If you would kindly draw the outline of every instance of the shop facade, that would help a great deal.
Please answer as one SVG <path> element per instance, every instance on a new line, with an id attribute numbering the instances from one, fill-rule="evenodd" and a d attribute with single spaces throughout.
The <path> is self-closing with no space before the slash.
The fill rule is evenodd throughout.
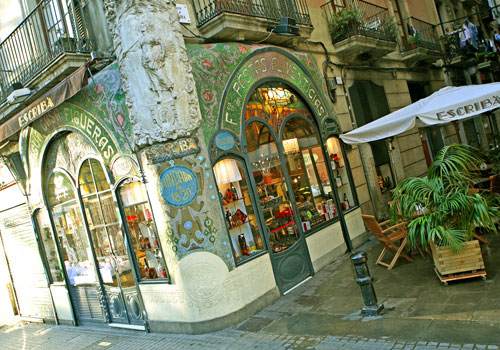
<path id="1" fill-rule="evenodd" d="M 192 135 L 138 149 L 133 145 L 134 121 L 127 108 L 117 62 L 89 77 L 88 85 L 71 98 L 39 115 L 21 131 L 16 149 L 25 178 L 27 217 L 32 225 L 45 275 L 45 314 L 37 317 L 73 324 L 102 323 L 117 327 L 158 331 L 199 333 L 222 328 L 242 320 L 300 284 L 336 258 L 365 240 L 364 229 L 345 150 L 337 138 L 341 131 L 314 62 L 309 55 L 274 47 L 226 43 L 188 46 L 203 123 Z"/>
<path id="2" fill-rule="evenodd" d="M 204 116 L 203 133 L 208 146 L 223 211 L 237 266 L 263 253 L 270 255 L 277 286 L 282 294 L 324 266 L 328 255 L 310 248 L 343 246 L 352 247 L 352 240 L 365 230 L 360 227 L 348 227 L 349 213 L 356 216 L 357 200 L 345 152 L 338 139 L 340 127 L 326 94 L 312 56 L 275 47 L 224 43 L 211 45 L 188 45 L 199 95 L 201 111 Z"/>

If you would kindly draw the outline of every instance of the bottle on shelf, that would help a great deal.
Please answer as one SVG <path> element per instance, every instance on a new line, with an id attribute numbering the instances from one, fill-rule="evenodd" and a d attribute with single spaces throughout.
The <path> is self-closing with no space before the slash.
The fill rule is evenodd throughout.
<path id="1" fill-rule="evenodd" d="M 348 209 L 350 208 L 350 204 L 347 196 L 347 192 L 346 194 L 344 191 L 343 200 L 345 204 L 347 210 Z"/>
<path id="2" fill-rule="evenodd" d="M 238 234 L 238 241 L 242 256 L 243 255 L 250 255 L 249 251 L 244 234 L 240 234 L 239 236 Z"/>
<path id="3" fill-rule="evenodd" d="M 232 182 L 231 184 L 231 188 L 230 186 L 232 193 L 232 200 L 237 200 L 238 198 L 238 194 L 234 185 L 233 184 Z"/>
<path id="4" fill-rule="evenodd" d="M 228 211 L 230 210 L 226 210 L 225 217 L 229 228 L 232 228 L 232 216 L 230 212 Z"/>
<path id="5" fill-rule="evenodd" d="M 341 187 L 343 185 L 342 178 L 339 173 L 338 169 L 337 168 L 336 184 L 337 187 Z"/>

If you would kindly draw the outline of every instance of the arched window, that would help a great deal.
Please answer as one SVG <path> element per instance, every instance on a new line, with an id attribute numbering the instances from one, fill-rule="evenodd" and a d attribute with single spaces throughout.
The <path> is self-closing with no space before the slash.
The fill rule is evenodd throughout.
<path id="1" fill-rule="evenodd" d="M 234 253 L 237 262 L 241 262 L 251 256 L 256 254 L 264 249 L 265 244 L 260 231 L 249 187 L 247 174 L 240 160 L 233 158 L 225 158 L 218 161 L 213 168 L 224 211 L 224 214 Z"/>
<path id="2" fill-rule="evenodd" d="M 62 250 L 62 256 L 68 276 L 69 281 L 73 286 L 97 283 L 96 279 L 93 260 L 91 253 L 83 219 L 82 219 L 79 205 L 76 199 L 73 184 L 67 174 L 57 171 L 50 176 L 48 184 L 48 202 L 52 215 L 56 231 L 56 235 Z"/>
<path id="3" fill-rule="evenodd" d="M 285 177 L 279 156 L 277 143 L 269 127 L 263 123 L 255 121 L 248 124 L 245 130 L 245 134 L 247 145 L 247 153 L 250 163 L 250 167 L 256 182 L 260 205 L 263 213 L 265 223 L 269 231 L 269 238 L 271 246 L 273 252 L 279 252 L 288 249 L 299 239 L 297 226 L 294 217 L 291 203 L 288 195 Z"/>
<path id="4" fill-rule="evenodd" d="M 156 226 L 153 220 L 151 209 L 146 192 L 145 185 L 139 181 L 126 180 L 119 187 L 119 194 L 122 204 L 131 240 L 132 248 L 135 253 L 136 261 L 141 279 L 168 279 L 168 273 L 159 242 Z"/>
<path id="5" fill-rule="evenodd" d="M 120 282 L 123 287 L 135 286 L 134 282 L 132 268 L 127 250 L 127 244 L 122 229 L 117 204 L 114 199 L 110 186 L 103 169 L 100 163 L 94 159 L 88 159 L 82 164 L 79 175 L 79 185 L 84 209 L 99 268 L 103 283 L 109 286 L 119 286 Z"/>
<path id="6" fill-rule="evenodd" d="M 289 118 L 283 128 L 282 143 L 294 195 L 296 200 L 302 226 L 304 231 L 308 230 L 337 217 L 338 213 L 334 204 L 334 195 L 320 141 L 319 137 L 311 124 L 300 116 Z"/>
<path id="7" fill-rule="evenodd" d="M 333 171 L 335 177 L 334 181 L 341 203 L 341 209 L 345 211 L 357 206 L 357 199 L 354 192 L 354 189 L 349 169 L 346 162 L 346 157 L 341 146 L 340 140 L 335 137 L 329 137 L 326 142 L 328 155 L 331 168 Z"/>
<path id="8" fill-rule="evenodd" d="M 48 214 L 46 209 L 43 208 L 36 211 L 35 218 L 38 233 L 40 237 L 40 241 L 45 257 L 47 268 L 50 278 L 51 283 L 64 281 L 62 267 L 59 260 L 56 243 L 54 239 Z"/>

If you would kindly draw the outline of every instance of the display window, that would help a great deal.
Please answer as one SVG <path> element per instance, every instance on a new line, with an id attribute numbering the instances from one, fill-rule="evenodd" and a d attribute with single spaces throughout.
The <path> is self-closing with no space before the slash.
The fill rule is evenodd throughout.
<path id="1" fill-rule="evenodd" d="M 79 186 L 82 197 L 83 206 L 92 240 L 101 278 L 105 285 L 117 287 L 119 284 L 119 276 L 114 273 L 114 267 L 118 273 L 126 278 L 121 279 L 122 285 L 127 286 L 133 286 L 134 283 L 131 264 L 127 252 L 126 245 L 119 218 L 116 203 L 113 198 L 110 186 L 107 180 L 103 169 L 100 163 L 94 159 L 88 159 L 82 165 L 79 175 Z"/>
<path id="2" fill-rule="evenodd" d="M 264 242 L 258 224 L 256 215 L 249 191 L 248 178 L 240 160 L 232 158 L 226 158 L 218 161 L 213 168 L 224 212 L 224 216 L 231 241 L 235 257 L 237 262 L 241 262 L 256 254 L 264 250 Z"/>
<path id="3" fill-rule="evenodd" d="M 334 196 L 328 173 L 327 166 L 319 140 L 313 127 L 309 122 L 302 118 L 297 116 L 288 120 L 284 126 L 283 131 L 283 148 L 287 166 L 303 230 L 305 232 L 327 221 L 335 219 L 338 215 L 337 209 L 334 203 Z"/>
<path id="4" fill-rule="evenodd" d="M 56 243 L 53 236 L 50 222 L 48 214 L 46 209 L 42 208 L 37 211 L 35 216 L 38 232 L 42 246 L 44 252 L 51 283 L 59 282 L 63 282 L 64 280 L 63 272 L 58 255 Z"/>
<path id="5" fill-rule="evenodd" d="M 87 235 L 85 228 L 84 221 L 81 215 L 80 208 L 75 196 L 75 191 L 71 181 L 65 173 L 57 171 L 53 173 L 49 179 L 48 186 L 48 202 L 51 210 L 57 237 L 61 250 L 62 256 L 70 284 L 74 286 L 97 283 L 93 260 Z"/>
<path id="6" fill-rule="evenodd" d="M 334 177 L 334 181 L 339 198 L 341 202 L 341 209 L 345 211 L 356 206 L 357 204 L 353 189 L 352 182 L 348 166 L 346 166 L 346 159 L 339 139 L 335 137 L 329 137 L 326 142 L 330 166 L 333 171 Z"/>
<path id="7" fill-rule="evenodd" d="M 264 243 L 261 247 L 256 244 L 256 250 L 265 249 L 265 241 L 269 244 L 269 250 L 276 254 L 285 251 L 292 252 L 291 247 L 301 240 L 300 232 L 311 233 L 339 219 L 340 213 L 355 206 L 355 197 L 351 187 L 352 179 L 339 141 L 333 137 L 326 142 L 322 139 L 315 119 L 309 107 L 300 96 L 282 82 L 267 82 L 255 88 L 248 98 L 244 113 L 243 135 L 241 141 L 241 149 L 237 141 L 228 155 L 226 150 L 215 143 L 214 153 L 217 158 L 213 168 L 221 199 L 237 262 L 242 262 L 252 249 L 246 249 L 249 243 L 257 243 L 257 236 L 261 241 L 259 229 L 264 230 Z M 245 219 L 238 221 L 238 216 L 233 214 L 239 210 Z M 247 198 L 245 193 L 252 193 L 256 205 L 252 205 L 251 196 Z M 246 179 L 246 172 L 253 180 Z M 241 156 L 235 155 L 241 152 Z"/>
<path id="8" fill-rule="evenodd" d="M 158 239 L 158 235 L 151 211 L 144 184 L 139 181 L 127 180 L 120 185 L 118 192 L 122 203 L 131 240 L 131 244 L 135 253 L 136 262 L 139 270 L 139 275 L 142 280 L 167 280 L 169 276 Z"/>
<path id="9" fill-rule="evenodd" d="M 251 171 L 255 179 L 260 206 L 263 214 L 263 218 L 268 230 L 271 247 L 272 251 L 276 253 L 287 249 L 293 245 L 299 238 L 297 224 L 294 217 L 291 202 L 287 190 L 287 186 L 278 151 L 277 144 L 270 128 L 263 123 L 257 121 L 248 124 L 245 130 L 245 134 L 247 145 L 247 153 L 250 163 Z"/>

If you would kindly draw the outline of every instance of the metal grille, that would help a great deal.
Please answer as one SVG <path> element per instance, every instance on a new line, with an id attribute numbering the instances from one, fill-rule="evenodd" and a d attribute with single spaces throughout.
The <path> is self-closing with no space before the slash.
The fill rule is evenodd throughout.
<path id="1" fill-rule="evenodd" d="M 91 321 L 105 321 L 103 310 L 102 311 L 101 299 L 96 285 L 92 285 L 90 286 L 79 286 L 71 289 L 71 293 L 74 303 L 77 314 L 78 320 Z"/>
<path id="2" fill-rule="evenodd" d="M 432 24 L 422 20 L 413 17 L 409 17 L 403 21 L 405 25 L 405 29 L 407 33 L 407 42 L 403 49 L 408 50 L 417 47 L 421 47 L 437 51 L 441 51 L 441 47 L 436 30 L 436 26 Z"/>
<path id="3" fill-rule="evenodd" d="M 63 52 L 90 52 L 92 48 L 81 14 L 81 9 L 79 3 L 72 0 L 43 0 L 35 8 L 0 45 L 0 101 L 6 97 L 7 88 L 15 82 L 25 83 L 38 73 Z"/>
<path id="4" fill-rule="evenodd" d="M 311 20 L 305 0 L 193 0 L 196 15 L 197 25 L 199 28 L 223 12 L 232 13 L 244 15 L 278 21 L 282 17 L 287 17 L 294 18 L 298 24 L 311 26 Z"/>
<path id="5" fill-rule="evenodd" d="M 390 27 L 395 24 L 390 16 L 387 8 L 362 0 L 331 0 L 321 6 L 329 22 L 342 11 L 347 9 L 356 11 L 357 19 L 351 23 L 345 26 L 345 30 L 341 33 L 332 33 L 332 42 L 335 43 L 345 39 L 354 35 L 361 35 L 384 40 L 395 41 L 390 32 Z"/>

